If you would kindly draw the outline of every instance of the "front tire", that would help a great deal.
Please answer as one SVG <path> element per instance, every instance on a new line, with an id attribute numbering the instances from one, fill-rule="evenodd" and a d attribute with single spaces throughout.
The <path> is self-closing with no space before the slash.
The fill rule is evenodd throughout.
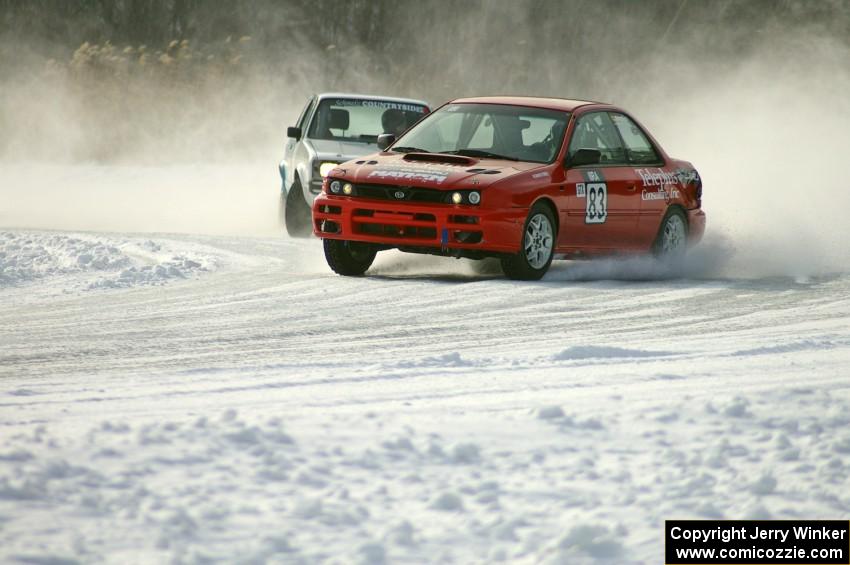
<path id="1" fill-rule="evenodd" d="M 279 225 L 285 229 L 287 224 L 286 223 L 286 204 L 287 196 L 285 192 L 281 191 L 279 198 L 278 215 Z"/>
<path id="2" fill-rule="evenodd" d="M 296 179 L 289 191 L 285 202 L 283 214 L 286 231 L 290 237 L 308 237 L 312 232 L 312 211 L 304 198 L 300 180 Z"/>
<path id="3" fill-rule="evenodd" d="M 368 243 L 329 239 L 323 239 L 325 257 L 328 264 L 335 273 L 345 276 L 362 276 L 372 264 L 378 251 L 373 245 Z"/>
<path id="4" fill-rule="evenodd" d="M 539 203 L 534 205 L 530 211 L 523 228 L 522 246 L 519 253 L 501 260 L 502 270 L 508 278 L 516 280 L 538 280 L 542 278 L 550 267 L 554 254 L 556 237 L 555 220 L 551 209 L 544 204 Z"/>

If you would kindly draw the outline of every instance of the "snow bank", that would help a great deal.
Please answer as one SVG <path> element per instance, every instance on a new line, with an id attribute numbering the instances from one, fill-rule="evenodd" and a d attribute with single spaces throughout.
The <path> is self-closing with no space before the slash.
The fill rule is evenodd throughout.
<path id="1" fill-rule="evenodd" d="M 77 234 L 0 231 L 0 287 L 20 286 L 57 277 L 71 277 L 70 287 L 81 289 L 120 288 L 164 284 L 172 280 L 192 277 L 216 267 L 215 257 L 173 248 L 166 242 L 158 242 L 148 239 L 138 239 Z"/>

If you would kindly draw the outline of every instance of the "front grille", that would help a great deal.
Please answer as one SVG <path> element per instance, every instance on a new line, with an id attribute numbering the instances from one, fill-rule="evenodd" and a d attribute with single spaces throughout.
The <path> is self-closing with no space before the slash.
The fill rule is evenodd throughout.
<path id="1" fill-rule="evenodd" d="M 436 218 L 434 214 L 396 211 L 376 208 L 357 208 L 352 211 L 352 227 L 355 233 L 394 238 L 425 240 L 436 240 L 437 236 Z"/>
<path id="2" fill-rule="evenodd" d="M 433 189 L 407 186 L 389 185 L 359 184 L 354 186 L 354 196 L 373 199 L 406 202 L 445 203 L 448 196 L 449 192 Z M 397 197 L 397 193 L 405 195 L 401 198 Z"/>

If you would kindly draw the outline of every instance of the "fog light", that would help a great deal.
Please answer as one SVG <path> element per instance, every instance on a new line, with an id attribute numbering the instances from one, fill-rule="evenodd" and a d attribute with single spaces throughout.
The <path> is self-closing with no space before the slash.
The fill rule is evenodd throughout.
<path id="1" fill-rule="evenodd" d="M 337 168 L 337 163 L 329 162 L 324 162 L 320 164 L 319 171 L 322 178 L 327 177 L 333 169 Z"/>
<path id="2" fill-rule="evenodd" d="M 347 183 L 343 185 L 342 190 L 345 195 L 351 195 L 353 191 L 353 187 L 351 183 Z"/>
<path id="3" fill-rule="evenodd" d="M 339 194 L 342 188 L 342 183 L 339 181 L 335 180 L 330 183 L 330 191 L 335 194 Z"/>
<path id="4" fill-rule="evenodd" d="M 480 193 L 474 191 L 469 193 L 468 198 L 470 203 L 473 204 L 477 204 L 480 202 L 481 198 Z"/>
<path id="5" fill-rule="evenodd" d="M 452 194 L 452 202 L 455 204 L 459 204 L 462 202 L 463 198 L 461 193 L 457 192 L 456 192 Z"/>

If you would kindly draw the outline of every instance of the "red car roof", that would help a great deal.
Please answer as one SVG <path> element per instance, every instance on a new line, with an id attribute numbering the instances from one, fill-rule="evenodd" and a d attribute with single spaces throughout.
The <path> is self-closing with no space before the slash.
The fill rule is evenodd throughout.
<path id="1" fill-rule="evenodd" d="M 482 103 L 525 106 L 544 108 L 548 109 L 571 112 L 581 106 L 592 104 L 608 104 L 590 101 L 555 98 L 534 97 L 524 96 L 485 96 L 483 97 L 462 98 L 453 100 L 452 103 Z"/>

